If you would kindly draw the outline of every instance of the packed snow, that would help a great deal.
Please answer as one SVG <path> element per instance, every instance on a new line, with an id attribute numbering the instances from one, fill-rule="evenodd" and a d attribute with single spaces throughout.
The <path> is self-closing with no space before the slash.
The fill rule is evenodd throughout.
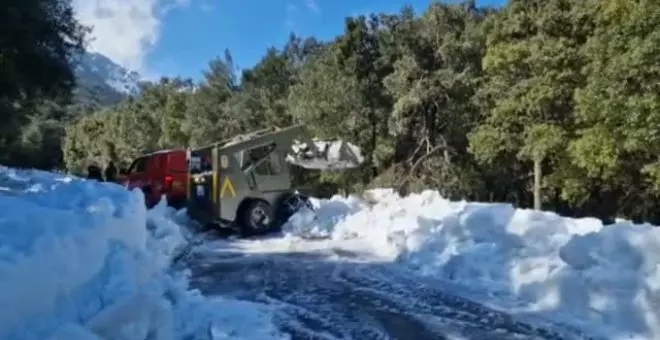
<path id="1" fill-rule="evenodd" d="M 328 200 L 313 200 L 317 212 L 306 211 L 294 215 L 285 226 L 285 238 L 270 241 L 290 248 L 306 244 L 300 240 L 325 238 L 323 247 L 349 247 L 366 250 L 373 254 L 407 267 L 452 286 L 462 287 L 463 293 L 477 297 L 479 301 L 521 316 L 558 321 L 586 331 L 590 334 L 612 339 L 637 339 L 660 338 L 660 230 L 649 224 L 635 225 L 624 220 L 612 225 L 603 225 L 600 220 L 591 218 L 576 219 L 560 217 L 555 213 L 518 209 L 506 204 L 450 202 L 433 190 L 403 198 L 386 189 L 372 190 L 362 197 L 334 197 Z"/>
<path id="2" fill-rule="evenodd" d="M 146 210 L 143 196 L 138 190 L 130 191 L 121 186 L 43 172 L 0 167 L 0 308 L 0 338 L 8 340 L 120 339 L 131 340 L 158 339 L 282 339 L 271 321 L 272 311 L 264 305 L 218 297 L 210 299 L 188 288 L 187 272 L 174 272 L 170 267 L 172 260 L 187 247 L 181 226 L 174 221 L 182 217 L 162 203 L 151 210 Z"/>

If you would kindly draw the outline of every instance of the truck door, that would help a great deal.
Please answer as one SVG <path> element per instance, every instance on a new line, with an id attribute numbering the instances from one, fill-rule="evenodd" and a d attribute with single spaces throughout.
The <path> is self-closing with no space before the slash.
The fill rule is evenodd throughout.
<path id="1" fill-rule="evenodd" d="M 135 160 L 130 166 L 127 171 L 127 187 L 130 189 L 137 188 L 141 188 L 148 184 L 147 175 L 146 171 L 147 167 L 147 157 L 140 157 Z"/>
<path id="2" fill-rule="evenodd" d="M 177 150 L 167 154 L 167 163 L 165 175 L 165 180 L 168 185 L 168 189 L 173 196 L 186 196 L 186 183 L 188 175 L 188 171 L 186 163 L 186 153 L 182 150 Z"/>
<path id="3" fill-rule="evenodd" d="M 160 200 L 161 195 L 165 193 L 165 173 L 167 157 L 167 153 L 157 153 L 150 156 L 147 165 L 147 175 L 151 183 L 152 191 L 155 198 L 154 199 Z"/>
<path id="4" fill-rule="evenodd" d="M 246 153 L 247 159 L 245 164 L 243 170 L 249 172 L 247 173 L 248 184 L 253 191 L 258 191 L 264 193 L 279 191 L 288 190 L 290 186 L 289 174 L 284 167 L 284 160 L 281 152 L 277 152 L 275 142 L 265 145 L 250 149 Z"/>
<path id="5" fill-rule="evenodd" d="M 213 148 L 206 148 L 197 150 L 191 150 L 187 156 L 188 162 L 188 171 L 190 176 L 188 188 L 188 205 L 189 213 L 199 218 L 204 221 L 211 222 L 216 213 L 216 200 L 214 186 L 217 179 L 214 175 L 214 164 L 212 152 Z"/>

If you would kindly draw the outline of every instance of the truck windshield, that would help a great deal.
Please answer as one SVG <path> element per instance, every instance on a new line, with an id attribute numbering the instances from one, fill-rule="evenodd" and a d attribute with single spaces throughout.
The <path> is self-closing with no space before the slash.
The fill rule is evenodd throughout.
<path id="1" fill-rule="evenodd" d="M 127 173 L 140 173 L 145 172 L 146 168 L 147 159 L 146 157 L 143 157 L 136 159 L 130 166 L 127 171 Z"/>

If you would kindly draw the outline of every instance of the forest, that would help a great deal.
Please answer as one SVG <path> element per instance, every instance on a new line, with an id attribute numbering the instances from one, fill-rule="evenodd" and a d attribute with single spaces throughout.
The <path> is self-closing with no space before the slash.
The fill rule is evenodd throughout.
<path id="1" fill-rule="evenodd" d="M 18 40 L 4 39 L 0 44 L 0 108 L 4 121 L 0 131 L 0 163 L 9 165 L 64 170 L 80 174 L 91 161 L 102 166 L 112 160 L 124 166 L 139 154 L 165 148 L 202 145 L 257 128 L 305 122 L 317 137 L 339 137 L 361 146 L 366 160 L 362 167 L 348 172 L 312 174 L 299 181 L 329 191 L 345 189 L 355 193 L 370 187 L 394 187 L 404 194 L 432 188 L 450 199 L 512 203 L 519 207 L 549 210 L 572 216 L 622 217 L 659 223 L 660 169 L 660 2 L 656 0 L 510 0 L 501 8 L 480 8 L 472 1 L 450 4 L 436 1 L 419 14 L 407 5 L 397 13 L 381 13 L 345 18 L 344 31 L 329 42 L 292 34 L 285 45 L 268 49 L 256 66 L 238 71 L 228 50 L 209 62 L 201 81 L 173 77 L 142 84 L 141 93 L 109 108 L 71 100 L 74 83 L 70 56 L 83 49 L 88 30 L 76 23 L 68 6 L 47 6 L 43 14 L 30 17 L 49 23 L 33 33 L 13 27 L 9 16 L 0 22 L 8 32 L 13 29 Z M 37 1 L 25 1 L 19 6 L 36 6 Z M 67 3 L 61 0 L 40 2 Z"/>

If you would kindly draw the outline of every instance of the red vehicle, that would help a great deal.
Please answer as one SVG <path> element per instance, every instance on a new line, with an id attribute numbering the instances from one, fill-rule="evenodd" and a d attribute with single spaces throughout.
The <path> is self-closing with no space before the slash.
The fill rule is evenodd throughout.
<path id="1" fill-rule="evenodd" d="M 142 189 L 145 195 L 147 207 L 152 207 L 160 201 L 162 194 L 166 196 L 168 204 L 176 208 L 181 208 L 185 204 L 187 196 L 188 169 L 185 149 L 172 149 L 168 150 L 163 150 L 140 156 L 136 158 L 127 170 L 121 170 L 120 174 L 122 183 L 130 189 L 138 187 Z"/>

